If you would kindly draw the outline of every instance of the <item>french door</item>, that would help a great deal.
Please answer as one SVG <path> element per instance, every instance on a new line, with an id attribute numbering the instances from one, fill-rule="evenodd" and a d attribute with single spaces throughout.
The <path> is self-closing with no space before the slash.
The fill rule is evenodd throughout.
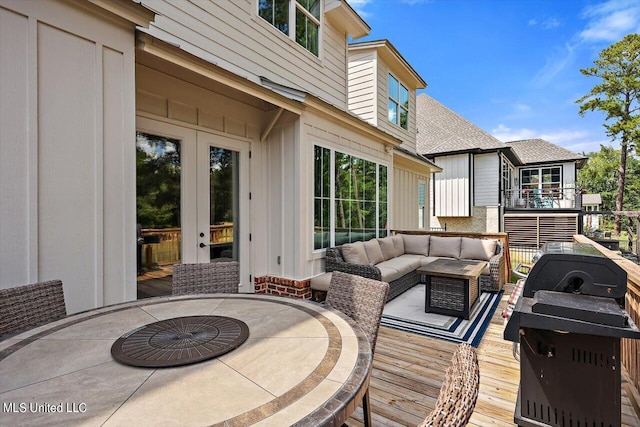
<path id="1" fill-rule="evenodd" d="M 138 298 L 170 294 L 171 266 L 176 263 L 205 263 L 232 260 L 240 261 L 241 281 L 249 285 L 248 176 L 248 142 L 149 119 L 137 117 L 137 162 L 138 284 Z"/>

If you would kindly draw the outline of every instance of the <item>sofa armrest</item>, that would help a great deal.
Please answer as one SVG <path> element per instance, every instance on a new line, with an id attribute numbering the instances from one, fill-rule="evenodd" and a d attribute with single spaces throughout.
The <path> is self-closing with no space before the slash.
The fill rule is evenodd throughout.
<path id="1" fill-rule="evenodd" d="M 344 261 L 341 252 L 339 248 L 328 248 L 326 252 L 325 267 L 326 272 L 339 271 L 377 280 L 381 280 L 381 271 L 375 266 L 355 264 Z"/>
<path id="2" fill-rule="evenodd" d="M 491 278 L 492 285 L 491 287 L 493 291 L 499 291 L 503 289 L 505 281 L 506 267 L 506 261 L 504 255 L 504 251 L 499 251 L 501 252 L 495 255 L 490 258 L 489 263 Z"/>

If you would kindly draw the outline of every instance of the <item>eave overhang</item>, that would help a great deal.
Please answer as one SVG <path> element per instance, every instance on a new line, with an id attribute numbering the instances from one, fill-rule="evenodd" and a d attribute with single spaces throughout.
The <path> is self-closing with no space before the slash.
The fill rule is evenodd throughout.
<path id="1" fill-rule="evenodd" d="M 410 169 L 422 174 L 427 175 L 434 173 L 442 172 L 443 169 L 425 157 L 421 155 L 411 152 L 401 147 L 394 147 L 394 164 Z"/>
<path id="2" fill-rule="evenodd" d="M 92 4 L 132 23 L 141 27 L 148 28 L 151 21 L 155 19 L 156 13 L 148 8 L 143 6 L 137 2 L 133 2 L 130 0 L 87 0 Z"/>
<path id="3" fill-rule="evenodd" d="M 181 49 L 179 46 L 168 43 L 141 31 L 136 32 L 136 43 L 137 55 L 150 55 L 179 66 L 217 82 L 298 115 L 301 115 L 305 107 L 299 100 L 292 99 L 277 92 L 273 89 L 251 81 Z"/>
<path id="4" fill-rule="evenodd" d="M 329 20 L 334 23 L 340 28 L 344 28 L 347 34 L 356 39 L 363 37 L 369 34 L 371 30 L 369 26 L 347 2 L 343 0 L 338 0 L 331 2 L 327 2 L 325 8 L 325 17 Z"/>

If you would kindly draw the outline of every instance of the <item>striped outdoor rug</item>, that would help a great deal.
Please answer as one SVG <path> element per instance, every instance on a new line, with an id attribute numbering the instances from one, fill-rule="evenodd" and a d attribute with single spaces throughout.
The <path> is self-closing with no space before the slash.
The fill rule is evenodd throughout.
<path id="1" fill-rule="evenodd" d="M 502 293 L 491 293 L 483 292 L 471 311 L 470 319 L 466 320 L 456 317 L 424 312 L 426 284 L 418 284 L 386 304 L 383 314 L 381 325 L 388 327 L 417 334 L 459 343 L 464 342 L 477 347 L 500 301 Z"/>

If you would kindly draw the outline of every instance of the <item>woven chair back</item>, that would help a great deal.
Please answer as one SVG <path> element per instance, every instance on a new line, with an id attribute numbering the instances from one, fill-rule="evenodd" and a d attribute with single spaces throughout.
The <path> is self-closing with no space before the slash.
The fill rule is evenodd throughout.
<path id="1" fill-rule="evenodd" d="M 372 353 L 374 353 L 383 310 L 389 290 L 389 283 L 366 278 L 337 271 L 333 271 L 332 277 L 326 299 L 325 304 L 344 313 L 355 321 L 365 333 L 371 346 Z"/>
<path id="2" fill-rule="evenodd" d="M 12 334 L 62 318 L 67 316 L 62 283 L 59 279 L 5 289 L 0 290 L 0 337 Z"/>
<path id="3" fill-rule="evenodd" d="M 452 356 L 452 361 L 445 374 L 445 378 L 434 409 L 419 427 L 433 426 L 438 427 L 449 427 L 466 426 L 474 410 L 479 390 L 479 369 L 476 352 L 469 344 L 460 344 Z"/>
<path id="4" fill-rule="evenodd" d="M 184 295 L 206 293 L 238 293 L 238 288 L 240 280 L 239 262 L 235 261 L 221 262 L 188 264 L 174 264 L 173 269 L 172 295 Z"/>

